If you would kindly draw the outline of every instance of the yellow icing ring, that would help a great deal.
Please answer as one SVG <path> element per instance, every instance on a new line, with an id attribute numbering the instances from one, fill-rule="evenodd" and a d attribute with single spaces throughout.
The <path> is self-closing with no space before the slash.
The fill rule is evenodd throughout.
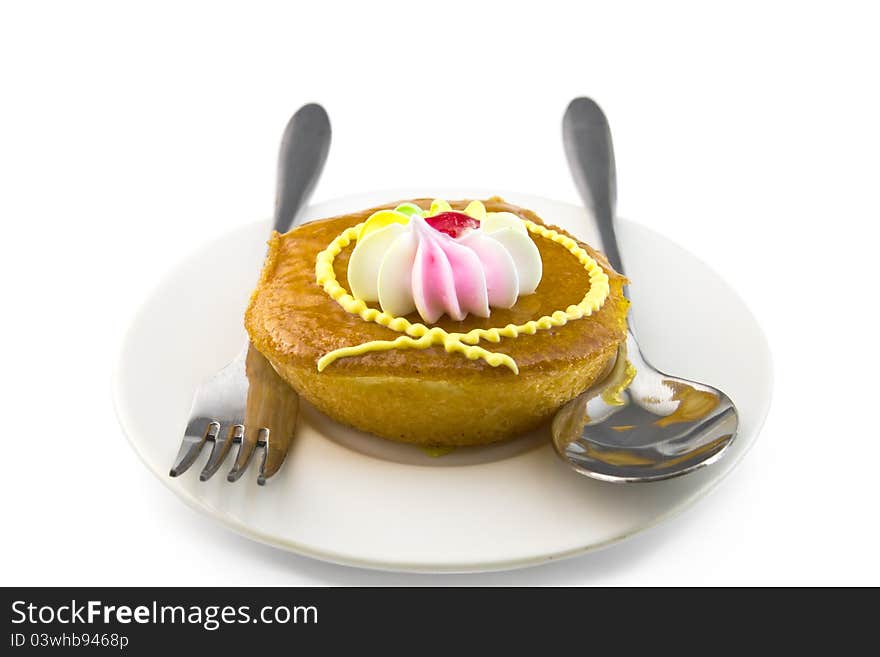
<path id="1" fill-rule="evenodd" d="M 602 307 L 610 293 L 608 276 L 598 263 L 573 239 L 547 227 L 522 219 L 528 231 L 561 245 L 579 260 L 589 275 L 590 287 L 580 303 L 519 325 L 509 324 L 502 328 L 474 329 L 466 333 L 450 333 L 439 327 L 430 328 L 420 323 L 412 323 L 402 317 L 397 317 L 370 307 L 362 300 L 354 298 L 339 284 L 334 271 L 334 260 L 352 241 L 356 241 L 364 223 L 348 228 L 335 238 L 316 258 L 316 283 L 347 312 L 360 316 L 364 321 L 373 322 L 403 334 L 394 340 L 370 341 L 354 346 L 337 349 L 327 353 L 318 360 L 317 366 L 319 373 L 338 359 L 361 355 L 369 352 L 396 349 L 424 349 L 436 345 L 442 345 L 448 353 L 460 353 L 470 360 L 482 359 L 493 367 L 506 366 L 517 375 L 519 370 L 516 362 L 508 355 L 489 351 L 476 345 L 482 340 L 498 344 L 503 337 L 517 338 L 520 334 L 532 335 L 541 330 L 562 326 L 568 322 L 588 316 Z"/>

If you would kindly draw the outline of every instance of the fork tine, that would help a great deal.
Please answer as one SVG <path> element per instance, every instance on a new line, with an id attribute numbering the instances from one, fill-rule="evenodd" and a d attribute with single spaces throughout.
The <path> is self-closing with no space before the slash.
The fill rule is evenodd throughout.
<path id="1" fill-rule="evenodd" d="M 176 458 L 174 464 L 169 473 L 170 477 L 177 477 L 188 470 L 198 457 L 204 444 L 211 438 L 215 438 L 220 428 L 218 423 L 207 418 L 198 417 L 191 420 L 187 427 Z"/>
<path id="2" fill-rule="evenodd" d="M 275 405 L 276 412 L 271 425 L 271 429 L 267 431 L 265 441 L 265 453 L 258 477 L 258 485 L 264 485 L 269 478 L 276 474 L 283 464 L 287 455 L 293 438 L 299 406 L 299 396 L 289 390 L 285 394 L 279 395 L 278 401 Z"/>
<path id="3" fill-rule="evenodd" d="M 228 454 L 233 443 L 240 441 L 243 428 L 241 425 L 233 425 L 223 438 L 218 432 L 209 459 L 199 477 L 201 481 L 206 481 L 212 477 L 219 469 Z"/>
<path id="4" fill-rule="evenodd" d="M 246 363 L 246 369 L 251 385 L 248 393 L 245 426 L 262 427 L 257 444 L 265 448 L 257 480 L 259 485 L 264 485 L 268 479 L 277 473 L 284 461 L 292 441 L 299 409 L 299 395 L 283 380 L 260 352 L 251 346 Z"/>
<path id="5" fill-rule="evenodd" d="M 280 435 L 272 435 L 271 430 L 267 430 L 265 436 L 265 444 L 264 453 L 258 476 L 257 483 L 262 486 L 271 477 L 279 470 L 285 459 L 288 449 L 289 440 L 286 440 L 284 444 L 281 444 Z"/>
<path id="6" fill-rule="evenodd" d="M 240 478 L 248 466 L 252 457 L 256 447 L 264 430 L 260 430 L 243 428 L 242 434 L 241 443 L 234 466 L 227 475 L 228 482 L 235 482 Z"/>

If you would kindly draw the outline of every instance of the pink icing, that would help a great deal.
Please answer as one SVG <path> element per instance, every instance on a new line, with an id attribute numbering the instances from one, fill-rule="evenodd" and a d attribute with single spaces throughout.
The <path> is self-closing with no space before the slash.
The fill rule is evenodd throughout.
<path id="1" fill-rule="evenodd" d="M 498 242 L 480 232 L 475 231 L 462 238 L 461 243 L 474 252 L 479 260 L 484 276 L 489 305 L 493 307 L 508 308 L 514 305 L 519 295 L 519 288 L 517 270 L 513 259 L 509 252 Z"/>
<path id="2" fill-rule="evenodd" d="M 453 319 L 462 320 L 469 313 L 484 317 L 490 316 L 485 276 L 480 260 L 474 251 L 458 243 L 452 238 L 431 228 L 419 217 L 412 220 L 419 241 L 412 272 L 412 283 L 413 297 L 417 310 L 425 321 L 433 324 L 444 312 Z"/>

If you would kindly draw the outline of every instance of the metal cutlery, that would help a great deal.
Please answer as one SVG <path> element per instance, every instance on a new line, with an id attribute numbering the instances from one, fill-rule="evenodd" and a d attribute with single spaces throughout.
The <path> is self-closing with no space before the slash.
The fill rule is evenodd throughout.
<path id="1" fill-rule="evenodd" d="M 169 474 L 175 478 L 187 471 L 197 459 L 206 444 L 212 443 L 211 453 L 199 476 L 202 481 L 209 479 L 220 469 L 235 444 L 240 445 L 234 463 L 226 478 L 231 482 L 238 480 L 246 470 L 258 447 L 264 448 L 257 481 L 261 486 L 281 468 L 292 440 L 299 406 L 298 395 L 277 374 L 265 358 L 249 342 L 234 360 L 198 387 L 181 444 Z M 284 233 L 296 225 L 299 212 L 308 200 L 319 178 L 329 151 L 331 132 L 328 116 L 320 105 L 308 104 L 300 108 L 290 120 L 283 134 L 280 152 L 273 230 Z"/>
<path id="2" fill-rule="evenodd" d="M 648 482 L 680 476 L 717 461 L 734 440 L 738 426 L 737 410 L 730 398 L 715 387 L 664 373 L 651 366 L 641 353 L 630 321 L 626 342 L 620 347 L 617 360 L 604 380 L 567 404 L 557 412 L 552 425 L 553 442 L 557 453 L 578 472 L 593 478 L 613 482 Z M 563 139 L 570 168 L 584 203 L 593 211 L 602 242 L 600 246 L 614 269 L 624 273 L 615 231 L 616 176 L 611 134 L 606 117 L 598 105 L 590 98 L 577 98 L 570 103 L 563 119 Z"/>

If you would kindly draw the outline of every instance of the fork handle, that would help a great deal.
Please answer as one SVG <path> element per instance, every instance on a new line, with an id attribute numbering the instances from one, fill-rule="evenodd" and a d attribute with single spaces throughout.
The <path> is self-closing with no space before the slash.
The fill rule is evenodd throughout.
<path id="1" fill-rule="evenodd" d="M 328 155 L 331 138 L 331 130 L 328 116 L 322 105 L 311 103 L 303 106 L 293 115 L 286 127 L 283 135 L 280 149 L 274 221 L 274 230 L 284 234 L 293 226 L 300 211 L 316 185 Z"/>

